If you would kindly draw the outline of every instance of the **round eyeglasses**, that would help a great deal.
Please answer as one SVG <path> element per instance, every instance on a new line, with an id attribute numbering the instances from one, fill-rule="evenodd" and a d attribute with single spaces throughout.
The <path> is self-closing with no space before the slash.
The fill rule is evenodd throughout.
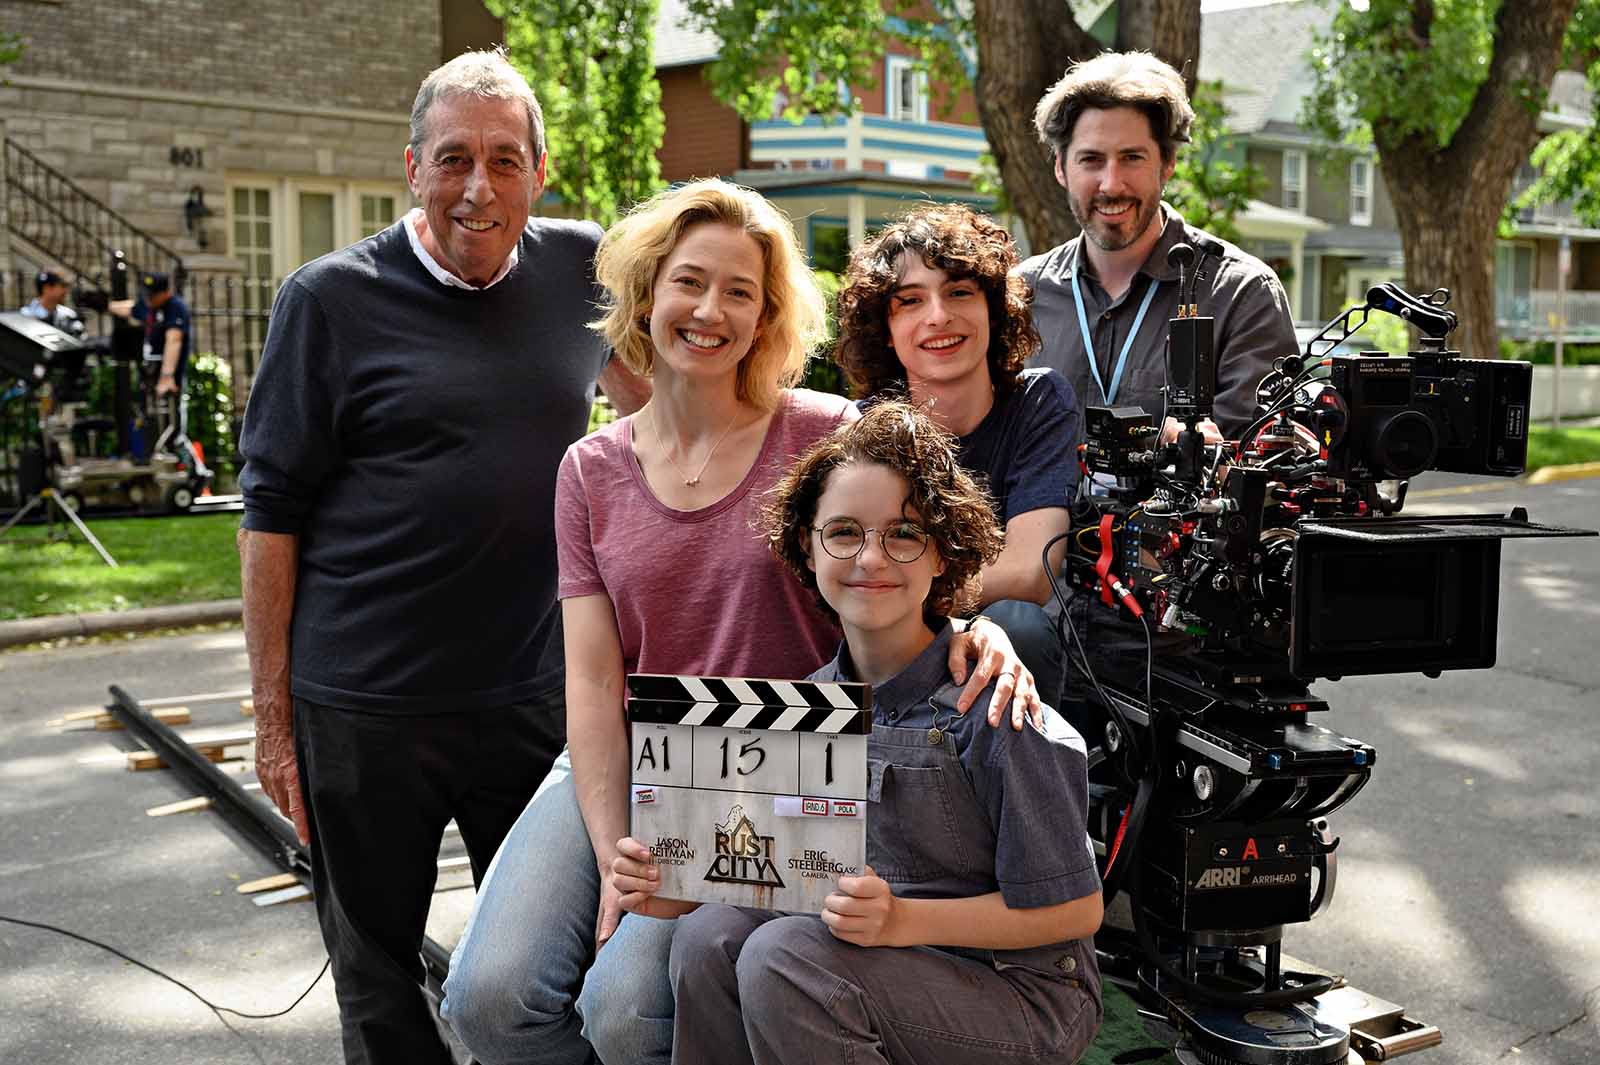
<path id="1" fill-rule="evenodd" d="M 868 534 L 876 532 L 880 540 L 880 546 L 886 556 L 895 561 L 904 564 L 915 562 L 925 553 L 928 543 L 928 533 L 918 525 L 909 521 L 897 522 L 882 529 L 864 528 L 852 518 L 834 518 L 819 527 L 812 527 L 820 534 L 823 550 L 832 557 L 846 561 L 856 558 L 864 548 Z"/>

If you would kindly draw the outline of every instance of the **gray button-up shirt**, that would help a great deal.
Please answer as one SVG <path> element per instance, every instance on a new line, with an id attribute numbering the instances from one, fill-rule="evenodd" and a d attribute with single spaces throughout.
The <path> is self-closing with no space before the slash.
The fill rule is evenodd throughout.
<path id="1" fill-rule="evenodd" d="M 1178 310 L 1178 270 L 1167 263 L 1168 249 L 1182 240 L 1198 250 L 1199 239 L 1217 239 L 1189 225 L 1166 203 L 1161 204 L 1166 221 L 1162 235 L 1124 294 L 1112 301 L 1094 276 L 1092 264 L 1085 257 L 1079 276 L 1085 314 L 1102 382 L 1111 391 L 1119 356 L 1151 283 L 1157 285 L 1147 313 L 1135 336 L 1115 396 L 1105 396 L 1091 375 L 1071 283 L 1072 270 L 1081 253 L 1082 236 L 1025 261 L 1018 270 L 1034 291 L 1033 316 L 1043 342 L 1031 365 L 1054 367 L 1067 377 L 1085 406 L 1137 405 L 1158 418 L 1164 409 L 1165 351 L 1168 323 Z M 1274 272 L 1265 263 L 1228 242 L 1218 241 L 1225 248 L 1221 259 L 1208 258 L 1196 300 L 1201 316 L 1213 316 L 1217 374 L 1214 418 L 1225 434 L 1240 433 L 1254 417 L 1255 388 L 1276 357 L 1298 351 L 1286 292 Z"/>

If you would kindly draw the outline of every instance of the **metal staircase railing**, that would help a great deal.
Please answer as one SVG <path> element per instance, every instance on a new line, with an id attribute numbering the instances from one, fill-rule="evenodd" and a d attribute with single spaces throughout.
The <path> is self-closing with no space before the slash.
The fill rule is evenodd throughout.
<path id="1" fill-rule="evenodd" d="M 173 274 L 176 283 L 182 271 L 182 256 L 174 249 L 151 236 L 8 136 L 4 142 L 4 157 L 7 225 L 11 232 L 82 278 L 99 277 L 108 267 L 112 251 L 121 250 L 135 271 L 156 270 Z"/>

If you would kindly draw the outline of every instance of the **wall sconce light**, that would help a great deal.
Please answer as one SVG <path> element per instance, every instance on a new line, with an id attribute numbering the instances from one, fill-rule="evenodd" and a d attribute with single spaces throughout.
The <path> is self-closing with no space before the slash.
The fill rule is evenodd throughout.
<path id="1" fill-rule="evenodd" d="M 200 185 L 194 185 L 189 191 L 183 210 L 185 230 L 195 241 L 202 250 L 208 246 L 208 235 L 203 221 L 216 213 L 204 203 L 204 192 Z"/>

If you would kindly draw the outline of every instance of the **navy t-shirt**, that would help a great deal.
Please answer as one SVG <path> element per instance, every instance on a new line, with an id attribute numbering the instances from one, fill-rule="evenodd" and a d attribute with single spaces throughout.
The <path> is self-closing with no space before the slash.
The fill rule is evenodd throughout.
<path id="1" fill-rule="evenodd" d="M 1011 394 L 997 401 L 977 427 L 958 440 L 958 460 L 964 469 L 986 480 L 1002 524 L 1008 523 L 1017 515 L 1048 507 L 1068 508 L 1080 478 L 1077 451 L 1082 432 L 1082 410 L 1070 383 L 1055 369 L 1040 368 L 1024 370 Z"/>
<path id="2" fill-rule="evenodd" d="M 1069 508 L 1080 478 L 1077 450 L 1082 436 L 1082 410 L 1071 384 L 1056 370 L 1049 368 L 1024 369 L 1010 394 L 997 402 L 973 431 L 957 439 L 957 458 L 962 468 L 985 484 L 993 499 L 997 516 L 1003 526 L 1017 515 L 1048 507 Z M 879 395 L 856 402 L 861 411 L 884 399 L 904 399 L 899 395 Z"/>
<path id="3" fill-rule="evenodd" d="M 180 296 L 175 293 L 159 307 L 153 309 L 141 298 L 133 307 L 132 318 L 144 323 L 145 331 L 144 359 L 159 363 L 163 357 L 168 329 L 181 330 L 182 342 L 174 376 L 180 392 L 183 388 L 192 339 L 192 326 L 190 310 Z"/>

